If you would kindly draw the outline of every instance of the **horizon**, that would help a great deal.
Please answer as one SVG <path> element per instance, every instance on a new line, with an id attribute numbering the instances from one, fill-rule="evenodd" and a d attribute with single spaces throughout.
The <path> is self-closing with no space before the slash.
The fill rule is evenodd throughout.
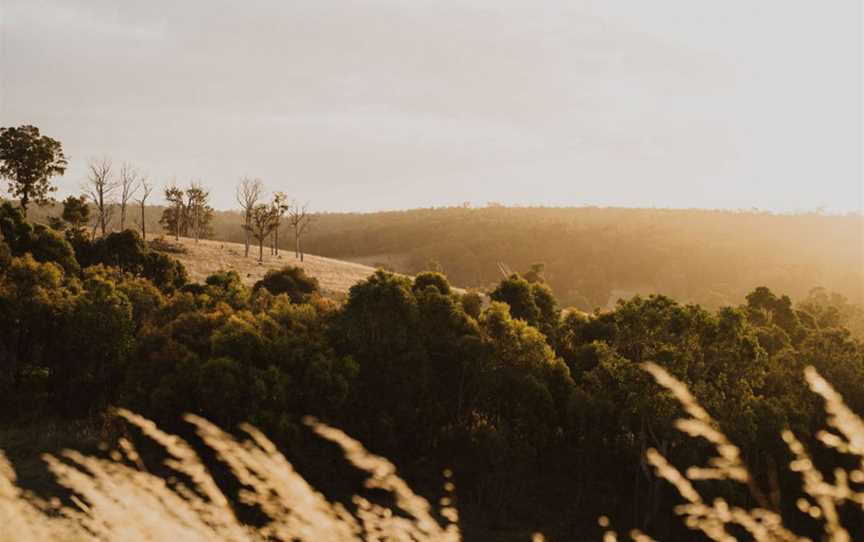
<path id="1" fill-rule="evenodd" d="M 861 5 L 853 0 L 815 6 L 775 1 L 754 5 L 743 0 L 704 7 L 678 1 L 649 6 L 633 3 L 555 2 L 537 9 L 512 2 L 469 1 L 443 8 L 434 4 L 382 1 L 341 8 L 332 3 L 261 3 L 251 6 L 151 3 L 77 2 L 6 0 L 2 4 L 2 66 L 0 112 L 3 125 L 31 124 L 63 143 L 70 163 L 66 176 L 56 179 L 60 196 L 78 193 L 88 158 L 110 157 L 116 165 L 129 161 L 161 186 L 175 177 L 180 185 L 198 179 L 211 189 L 215 208 L 232 208 L 235 185 L 241 176 L 260 177 L 268 187 L 328 212 L 370 212 L 496 201 L 509 206 L 740 209 L 756 208 L 776 213 L 827 212 L 835 215 L 862 212 Z"/>

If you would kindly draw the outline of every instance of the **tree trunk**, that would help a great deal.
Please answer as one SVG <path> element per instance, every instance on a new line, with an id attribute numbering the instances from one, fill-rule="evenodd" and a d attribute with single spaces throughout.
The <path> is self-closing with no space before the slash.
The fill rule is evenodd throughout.
<path id="1" fill-rule="evenodd" d="M 249 226 L 250 218 L 248 210 L 245 215 L 245 222 L 244 226 L 245 234 L 245 253 L 244 257 L 248 258 L 250 249 L 250 233 Z"/>
<path id="2" fill-rule="evenodd" d="M 146 232 L 145 211 L 145 207 L 143 202 L 142 201 L 141 208 L 141 224 L 142 238 L 145 242 L 146 240 Z"/>
<path id="3" fill-rule="evenodd" d="M 279 227 L 278 223 L 276 227 L 274 230 L 274 252 L 278 257 L 279 252 L 278 239 Z"/>
<path id="4" fill-rule="evenodd" d="M 263 263 L 263 249 L 264 239 L 262 236 L 259 240 L 259 257 L 258 261 Z"/>
<path id="5" fill-rule="evenodd" d="M 100 225 L 101 233 L 102 237 L 105 237 L 106 231 L 105 210 L 103 196 L 100 191 L 99 198 Z"/>

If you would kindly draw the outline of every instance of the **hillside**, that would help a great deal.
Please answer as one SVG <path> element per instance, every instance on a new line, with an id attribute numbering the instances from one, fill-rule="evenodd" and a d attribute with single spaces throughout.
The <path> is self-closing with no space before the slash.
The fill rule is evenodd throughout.
<path id="1" fill-rule="evenodd" d="M 429 269 L 442 269 L 453 283 L 474 288 L 489 287 L 501 278 L 499 262 L 514 271 L 524 272 L 534 263 L 544 263 L 546 279 L 562 303 L 590 311 L 597 307 L 612 308 L 616 299 L 636 294 L 660 293 L 713 308 L 742 303 L 747 293 L 762 285 L 802 300 L 817 286 L 842 294 L 855 303 L 864 303 L 864 219 L 861 215 L 775 214 L 756 211 L 733 211 L 597 208 L 512 208 L 491 206 L 483 208 L 445 208 L 373 213 L 318 213 L 303 244 L 316 254 L 410 274 Z M 218 212 L 211 225 L 215 238 L 237 241 L 242 234 L 239 213 Z"/>
<path id="2" fill-rule="evenodd" d="M 240 243 L 223 242 L 203 239 L 196 243 L 193 239 L 180 237 L 179 242 L 187 252 L 170 252 L 170 255 L 183 263 L 193 281 L 203 282 L 206 277 L 220 270 L 232 270 L 237 272 L 245 283 L 250 286 L 262 278 L 267 271 L 289 265 L 301 267 L 311 276 L 319 280 L 322 291 L 328 296 L 339 297 L 347 292 L 352 285 L 373 273 L 375 269 L 367 266 L 308 254 L 304 255 L 304 262 L 296 259 L 293 252 L 281 250 L 278 256 L 271 255 L 265 249 L 264 260 L 260 265 L 257 260 L 258 248 L 253 247 L 248 258 L 244 257 L 244 245 Z M 169 238 L 172 244 L 176 244 L 173 238 Z"/>
<path id="3" fill-rule="evenodd" d="M 409 276 L 428 269 L 443 269 L 452 283 L 469 288 L 488 288 L 501 279 L 500 262 L 514 271 L 525 272 L 532 264 L 543 263 L 545 276 L 562 305 L 590 311 L 597 307 L 611 309 L 618 298 L 641 294 L 660 293 L 711 308 L 742 303 L 753 288 L 763 285 L 802 300 L 817 286 L 841 294 L 854 303 L 864 303 L 864 219 L 861 215 L 781 214 L 751 211 L 597 208 L 521 208 L 490 206 L 483 208 L 442 208 L 373 213 L 318 213 L 303 243 L 309 251 L 342 263 L 355 262 L 361 269 L 381 266 Z M 242 242 L 241 217 L 237 211 L 216 211 L 209 226 L 213 239 Z M 163 231 L 157 222 L 165 207 L 155 206 L 147 208 L 146 221 L 149 232 Z M 36 219 L 59 214 L 59 209 L 46 208 L 30 211 Z M 292 238 L 287 226 L 282 235 L 284 251 Z"/>

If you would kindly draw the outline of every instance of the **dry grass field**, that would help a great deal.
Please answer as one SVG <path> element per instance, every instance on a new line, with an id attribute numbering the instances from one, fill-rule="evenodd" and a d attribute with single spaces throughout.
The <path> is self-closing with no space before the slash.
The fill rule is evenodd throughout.
<path id="1" fill-rule="evenodd" d="M 263 262 L 257 262 L 258 246 L 251 247 L 249 257 L 244 257 L 244 244 L 199 239 L 197 243 L 193 239 L 181 237 L 178 243 L 173 237 L 165 237 L 168 242 L 182 245 L 186 253 L 170 252 L 171 256 L 181 261 L 189 273 L 191 280 L 201 282 L 208 276 L 220 270 L 232 270 L 237 272 L 245 283 L 250 286 L 263 277 L 267 271 L 288 265 L 301 267 L 311 276 L 317 278 L 325 295 L 332 297 L 339 297 L 347 292 L 352 285 L 366 278 L 376 270 L 372 267 L 359 264 L 306 254 L 303 262 L 296 258 L 293 251 L 281 250 L 278 256 L 271 255 L 269 249 L 265 247 Z"/>

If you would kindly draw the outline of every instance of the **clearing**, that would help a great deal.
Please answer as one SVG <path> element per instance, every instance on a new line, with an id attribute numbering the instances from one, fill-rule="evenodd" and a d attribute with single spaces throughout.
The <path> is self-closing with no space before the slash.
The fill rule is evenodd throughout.
<path id="1" fill-rule="evenodd" d="M 201 239 L 197 244 L 193 239 L 181 237 L 178 242 L 172 237 L 165 236 L 164 241 L 171 245 L 181 245 L 186 252 L 178 252 L 171 250 L 163 251 L 181 262 L 186 268 L 192 281 L 203 282 L 206 277 L 220 270 L 232 270 L 237 272 L 245 284 L 250 286 L 262 278 L 267 271 L 291 265 L 303 268 L 307 274 L 318 279 L 323 294 L 329 297 L 343 297 L 351 286 L 375 272 L 375 268 L 364 265 L 313 255 L 305 254 L 303 262 L 296 258 L 293 251 L 281 249 L 278 256 L 271 255 L 269 249 L 265 247 L 263 262 L 257 262 L 258 245 L 251 246 L 249 258 L 244 257 L 244 244 Z"/>

